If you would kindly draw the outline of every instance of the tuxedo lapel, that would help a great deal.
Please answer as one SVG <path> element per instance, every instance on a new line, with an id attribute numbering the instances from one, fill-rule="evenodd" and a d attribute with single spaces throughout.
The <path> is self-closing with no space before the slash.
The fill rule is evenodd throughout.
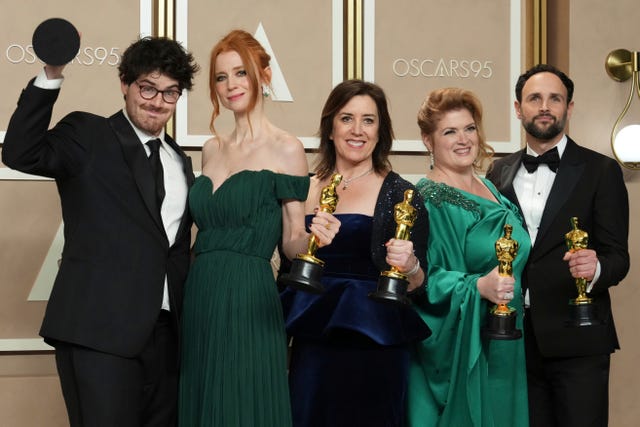
<path id="1" fill-rule="evenodd" d="M 504 167 L 500 169 L 499 183 L 501 184 L 498 190 L 518 207 L 519 211 L 522 211 L 518 198 L 513 185 L 514 178 L 520 167 L 522 157 L 524 154 L 524 150 L 513 154 L 505 159 Z M 525 222 L 524 218 L 522 222 Z M 526 224 L 524 224 L 524 225 L 526 229 Z"/>
<path id="2" fill-rule="evenodd" d="M 567 145 L 561 159 L 557 175 L 555 179 L 544 209 L 539 228 L 538 235 L 542 237 L 547 235 L 547 231 L 558 215 L 563 205 L 567 203 L 567 200 L 578 184 L 584 172 L 585 164 L 579 157 L 575 149 L 576 145 L 573 141 L 568 140 Z M 566 224 L 569 231 L 570 226 L 569 219 L 572 214 L 567 212 Z M 539 242 L 537 238 L 536 244 Z"/>
<path id="3" fill-rule="evenodd" d="M 133 176 L 141 196 L 150 214 L 155 222 L 164 234 L 164 227 L 161 217 L 155 194 L 155 183 L 147 156 L 139 140 L 130 124 L 122 112 L 122 110 L 109 118 L 109 123 L 115 134 L 122 148 L 125 160 L 129 167 Z"/>

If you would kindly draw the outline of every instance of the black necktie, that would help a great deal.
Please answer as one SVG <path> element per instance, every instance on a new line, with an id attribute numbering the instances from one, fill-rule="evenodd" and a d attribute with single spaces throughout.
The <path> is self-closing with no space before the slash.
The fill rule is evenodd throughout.
<path id="1" fill-rule="evenodd" d="M 159 149 L 161 144 L 160 139 L 153 139 L 146 143 L 150 149 L 149 161 L 155 181 L 156 187 L 156 197 L 158 204 L 158 208 L 161 209 L 162 203 L 165 196 L 164 179 L 163 169 L 160 157 Z"/>
<path id="2" fill-rule="evenodd" d="M 532 173 L 537 170 L 538 166 L 543 163 L 547 164 L 550 170 L 555 173 L 557 171 L 560 160 L 558 152 L 556 146 L 554 148 L 548 151 L 537 157 L 527 154 L 524 155 L 522 162 L 528 173 Z"/>

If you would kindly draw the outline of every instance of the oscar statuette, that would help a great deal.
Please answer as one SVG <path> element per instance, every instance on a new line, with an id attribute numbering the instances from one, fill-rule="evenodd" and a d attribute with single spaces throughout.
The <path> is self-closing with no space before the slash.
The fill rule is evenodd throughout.
<path id="1" fill-rule="evenodd" d="M 383 302 L 387 302 L 404 305 L 410 305 L 410 299 L 406 296 L 408 284 L 407 276 L 399 271 L 396 266 L 391 266 L 390 270 L 382 272 L 379 278 L 376 291 L 367 295 L 372 299 Z M 404 200 L 394 206 L 394 217 L 396 224 L 395 239 L 405 240 L 409 240 L 410 236 L 410 231 L 414 224 L 417 216 L 417 211 L 411 204 L 414 194 L 412 189 L 409 189 L 404 192 Z"/>
<path id="2" fill-rule="evenodd" d="M 324 292 L 324 286 L 320 283 L 325 262 L 314 256 L 318 246 L 318 241 L 316 236 L 312 235 L 309 240 L 306 254 L 298 254 L 292 262 L 291 268 L 289 273 L 283 275 L 278 279 L 278 283 L 283 286 L 289 286 L 297 290 L 318 294 Z M 342 179 L 342 174 L 334 173 L 329 184 L 322 189 L 319 201 L 319 210 L 323 212 L 332 213 L 335 211 L 339 198 L 337 194 L 336 189 Z"/>
<path id="3" fill-rule="evenodd" d="M 567 326 L 577 326 L 575 327 L 595 325 L 601 323 L 597 317 L 596 308 L 593 304 L 593 299 L 586 296 L 587 282 L 586 278 L 576 278 L 575 283 L 578 294 L 577 298 L 569 300 L 570 312 L 570 318 L 567 322 Z M 578 228 L 578 217 L 571 217 L 570 222 L 572 230 L 565 234 L 566 246 L 571 253 L 579 250 L 588 248 L 588 233 Z"/>
<path id="4" fill-rule="evenodd" d="M 487 321 L 485 326 L 482 331 L 483 335 L 489 339 L 506 340 L 512 340 L 522 338 L 522 331 L 516 328 L 516 309 L 509 307 L 507 304 L 501 303 L 492 307 L 487 316 Z M 513 227 L 509 224 L 504 224 L 504 236 L 498 239 L 495 244 L 496 255 L 499 262 L 498 273 L 502 276 L 513 276 L 513 271 L 512 264 L 517 254 L 519 246 L 518 242 L 511 237 Z"/>

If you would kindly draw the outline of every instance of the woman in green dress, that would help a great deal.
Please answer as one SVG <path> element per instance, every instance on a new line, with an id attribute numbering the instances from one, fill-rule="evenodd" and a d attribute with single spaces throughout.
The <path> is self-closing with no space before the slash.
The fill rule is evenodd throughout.
<path id="1" fill-rule="evenodd" d="M 213 105 L 212 129 L 215 136 L 205 143 L 202 153 L 202 175 L 198 177 L 190 191 L 189 204 L 198 232 L 193 250 L 195 258 L 185 285 L 179 408 L 180 425 L 186 427 L 204 426 L 245 427 L 285 427 L 291 424 L 286 358 L 286 340 L 282 312 L 270 260 L 280 238 L 287 257 L 306 250 L 308 238 L 304 222 L 304 203 L 309 187 L 308 168 L 303 146 L 297 138 L 271 124 L 263 112 L 263 102 L 269 96 L 268 87 L 271 77 L 268 55 L 260 44 L 247 32 L 235 29 L 213 47 L 210 68 L 210 95 Z M 321 246 L 330 242 L 339 227 L 339 221 L 328 214 L 318 213 L 322 226 L 311 224 L 311 231 L 317 236 Z M 221 105 L 233 113 L 236 125 L 229 135 L 218 134 L 213 126 Z"/>
<path id="2" fill-rule="evenodd" d="M 497 340 L 484 337 L 481 331 L 492 304 L 506 304 L 517 310 L 516 327 L 521 330 L 523 309 L 520 282 L 520 277 L 530 249 L 530 241 L 517 208 L 497 191 L 489 181 L 476 175 L 483 162 L 494 152 L 486 142 L 482 126 L 482 108 L 480 102 L 471 92 L 453 87 L 431 92 L 418 111 L 418 122 L 424 143 L 430 155 L 431 165 L 428 175 L 415 185 L 424 198 L 430 221 L 427 256 L 428 280 L 426 299 L 417 309 L 432 331 L 432 335 L 417 345 L 412 355 L 409 383 L 408 414 L 410 426 L 447 427 L 453 426 L 514 427 L 528 426 L 527 391 L 523 339 Z M 519 243 L 519 250 L 512 264 L 513 276 L 499 275 L 495 243 L 504 233 L 506 224 L 513 226 L 511 237 Z"/>

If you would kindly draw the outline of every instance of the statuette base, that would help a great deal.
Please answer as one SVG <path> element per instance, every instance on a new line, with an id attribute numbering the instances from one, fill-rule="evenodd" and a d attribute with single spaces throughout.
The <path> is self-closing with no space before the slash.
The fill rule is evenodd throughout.
<path id="1" fill-rule="evenodd" d="M 522 337 L 522 331 L 516 328 L 516 313 L 515 309 L 511 309 L 507 312 L 499 311 L 495 308 L 487 316 L 487 323 L 482 330 L 482 334 L 485 338 L 499 340 L 515 340 Z"/>
<path id="2" fill-rule="evenodd" d="M 368 294 L 369 298 L 373 299 L 380 302 L 390 303 L 403 306 L 411 305 L 410 299 L 406 296 L 408 284 L 407 278 L 403 274 L 391 271 L 384 271 L 379 278 L 376 291 Z"/>
<path id="3" fill-rule="evenodd" d="M 324 292 L 324 287 L 321 283 L 321 279 L 323 272 L 324 262 L 313 256 L 306 254 L 301 254 L 293 260 L 290 272 L 281 276 L 278 280 L 279 285 L 288 286 L 294 289 L 315 294 L 320 294 Z"/>
<path id="4" fill-rule="evenodd" d="M 586 326 L 599 325 L 603 323 L 597 316 L 597 307 L 590 303 L 576 303 L 576 300 L 571 300 L 569 305 L 570 307 L 569 319 L 566 323 L 567 326 L 572 327 L 582 327 Z"/>

